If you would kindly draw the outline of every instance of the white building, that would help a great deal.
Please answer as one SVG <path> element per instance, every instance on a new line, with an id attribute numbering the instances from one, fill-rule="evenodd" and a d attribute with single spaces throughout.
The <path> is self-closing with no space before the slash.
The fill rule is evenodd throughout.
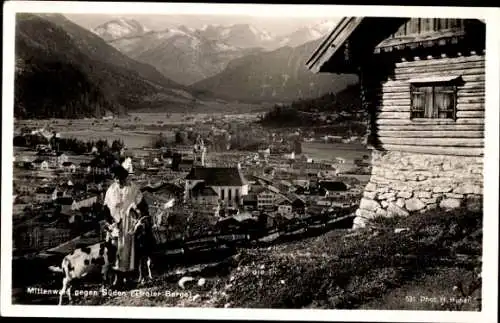
<path id="1" fill-rule="evenodd" d="M 49 168 L 49 164 L 47 160 L 37 159 L 33 161 L 32 164 L 33 165 L 35 169 L 40 170 L 48 170 Z"/>
<path id="2" fill-rule="evenodd" d="M 257 202 L 257 210 L 261 210 L 269 208 L 273 208 L 276 204 L 276 202 L 279 197 L 279 190 L 276 189 L 275 191 L 269 187 L 264 187 L 257 189 L 255 193 L 256 194 Z"/>
<path id="3" fill-rule="evenodd" d="M 211 187 L 217 194 L 222 203 L 229 206 L 241 205 L 243 201 L 242 197 L 248 195 L 248 183 L 241 172 L 240 167 L 193 167 L 185 179 L 185 190 L 184 197 L 186 202 L 190 200 L 192 196 L 191 191 L 197 183 L 204 182 L 207 187 Z"/>

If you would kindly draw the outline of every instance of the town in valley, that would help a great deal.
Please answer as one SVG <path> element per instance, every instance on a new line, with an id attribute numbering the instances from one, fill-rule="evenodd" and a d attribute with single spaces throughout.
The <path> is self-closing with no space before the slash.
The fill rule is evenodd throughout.
<path id="1" fill-rule="evenodd" d="M 367 309 L 481 311 L 485 102 L 485 21 L 480 19 L 393 17 L 281 17 L 151 14 L 137 15 L 33 13 L 16 13 L 14 97 L 12 212 L 12 301 L 17 304 L 60 305 L 64 304 L 241 308 Z M 143 253 L 136 258 L 147 264 L 148 277 L 139 269 L 138 280 L 123 278 L 123 285 L 108 285 L 97 268 L 110 268 L 114 235 L 108 212 L 142 213 L 144 204 L 151 222 L 152 245 L 136 237 Z M 107 193 L 113 189 L 126 191 L 137 185 L 141 202 L 133 201 L 131 209 L 109 207 Z M 113 224 L 129 226 L 123 219 Z"/>

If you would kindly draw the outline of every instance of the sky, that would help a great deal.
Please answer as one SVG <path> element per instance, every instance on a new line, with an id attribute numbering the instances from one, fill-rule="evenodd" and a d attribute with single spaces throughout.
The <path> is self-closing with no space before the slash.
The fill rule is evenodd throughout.
<path id="1" fill-rule="evenodd" d="M 150 29 L 155 30 L 159 30 L 167 28 L 173 28 L 182 25 L 193 28 L 200 28 L 204 25 L 217 24 L 224 25 L 241 24 L 250 24 L 276 35 L 282 35 L 290 33 L 302 27 L 317 24 L 326 21 L 336 21 L 340 18 L 330 16 L 320 17 L 282 17 L 284 16 L 272 17 L 267 16 L 261 17 L 256 16 L 226 15 L 200 15 L 202 14 L 182 15 L 177 14 L 173 15 L 164 14 L 162 15 L 140 14 L 123 14 L 119 15 L 105 14 L 76 14 L 64 13 L 66 17 L 76 23 L 88 29 L 94 28 L 101 24 L 113 19 L 122 17 L 136 20 Z"/>

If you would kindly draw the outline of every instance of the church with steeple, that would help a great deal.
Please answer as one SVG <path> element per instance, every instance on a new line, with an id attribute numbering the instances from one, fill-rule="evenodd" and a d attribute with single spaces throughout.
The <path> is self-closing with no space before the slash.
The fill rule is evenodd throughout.
<path id="1" fill-rule="evenodd" d="M 228 167 L 223 167 L 207 166 L 206 161 L 207 149 L 201 136 L 198 136 L 193 147 L 193 166 L 185 179 L 185 192 L 184 197 L 186 202 L 190 201 L 201 192 L 209 191 L 213 194 L 217 194 L 219 200 L 222 205 L 231 206 L 238 206 L 242 204 L 243 196 L 248 195 L 248 183 L 241 171 L 240 166 Z"/>
<path id="2" fill-rule="evenodd" d="M 193 147 L 193 166 L 200 166 L 204 167 L 206 166 L 205 161 L 206 163 L 206 147 L 203 140 L 199 134 L 198 136 Z"/>

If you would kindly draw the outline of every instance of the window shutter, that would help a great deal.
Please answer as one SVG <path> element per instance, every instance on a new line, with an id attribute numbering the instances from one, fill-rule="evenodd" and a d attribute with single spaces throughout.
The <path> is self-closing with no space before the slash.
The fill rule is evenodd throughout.
<path id="1" fill-rule="evenodd" d="M 450 118 L 455 119 L 455 101 L 454 103 L 455 97 L 455 91 L 453 87 L 449 86 L 440 86 L 435 88 L 435 105 L 438 118 Z"/>
<path id="2" fill-rule="evenodd" d="M 423 90 L 425 94 L 424 105 L 425 108 L 424 115 L 425 118 L 433 118 L 434 116 L 435 111 L 434 106 L 433 87 L 431 86 L 425 86 L 427 87 L 422 87 L 422 91 Z"/>

